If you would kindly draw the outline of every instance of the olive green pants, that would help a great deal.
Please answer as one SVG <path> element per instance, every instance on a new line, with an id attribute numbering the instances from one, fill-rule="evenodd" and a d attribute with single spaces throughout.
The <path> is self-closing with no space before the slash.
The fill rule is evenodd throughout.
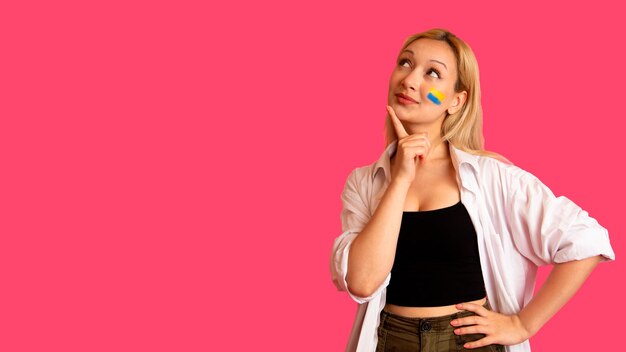
<path id="1" fill-rule="evenodd" d="M 466 343 L 482 339 L 485 334 L 471 334 L 457 335 L 453 332 L 456 328 L 450 324 L 451 320 L 476 314 L 470 311 L 461 311 L 450 315 L 425 318 L 410 318 L 394 314 L 383 309 L 380 314 L 380 321 L 378 329 L 378 341 L 376 352 L 452 352 L 463 351 L 486 352 L 504 352 L 504 345 L 490 345 L 479 348 L 467 349 L 462 346 Z M 491 308 L 487 301 L 483 306 L 491 311 Z"/>

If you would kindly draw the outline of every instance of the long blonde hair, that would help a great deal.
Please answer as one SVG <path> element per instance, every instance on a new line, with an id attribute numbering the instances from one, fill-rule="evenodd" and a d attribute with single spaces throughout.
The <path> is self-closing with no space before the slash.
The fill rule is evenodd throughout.
<path id="1" fill-rule="evenodd" d="M 443 121 L 441 129 L 442 142 L 447 141 L 459 149 L 474 154 L 488 156 L 510 163 L 507 159 L 499 154 L 484 149 L 484 140 L 482 128 L 482 114 L 478 63 L 472 50 L 466 43 L 446 29 L 435 28 L 424 32 L 411 35 L 405 41 L 400 51 L 401 52 L 417 39 L 425 38 L 443 41 L 449 44 L 453 51 L 457 60 L 457 80 L 455 86 L 455 92 L 467 91 L 467 98 L 462 108 L 454 114 L 448 114 Z M 392 143 L 397 136 L 388 113 L 385 120 L 385 145 Z"/>

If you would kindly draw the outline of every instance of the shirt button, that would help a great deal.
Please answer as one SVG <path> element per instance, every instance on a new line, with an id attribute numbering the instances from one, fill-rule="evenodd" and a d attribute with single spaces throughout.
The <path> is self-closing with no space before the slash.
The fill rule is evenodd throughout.
<path id="1" fill-rule="evenodd" d="M 422 331 L 430 331 L 432 327 L 430 323 L 427 321 L 426 321 L 422 323 Z"/>

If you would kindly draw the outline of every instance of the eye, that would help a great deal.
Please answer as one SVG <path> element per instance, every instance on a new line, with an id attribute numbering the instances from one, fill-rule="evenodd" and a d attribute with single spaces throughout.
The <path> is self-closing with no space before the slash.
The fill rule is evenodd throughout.
<path id="1" fill-rule="evenodd" d="M 402 66 L 403 66 L 404 61 L 405 62 L 409 62 L 409 63 L 411 62 L 407 59 L 403 58 L 404 59 L 400 59 L 398 62 L 399 65 Z"/>
<path id="2" fill-rule="evenodd" d="M 428 71 L 428 75 L 430 75 L 432 77 L 436 78 L 440 78 L 440 74 L 437 70 L 433 69 L 431 69 Z M 434 73 L 435 75 L 433 76 L 432 74 Z"/>

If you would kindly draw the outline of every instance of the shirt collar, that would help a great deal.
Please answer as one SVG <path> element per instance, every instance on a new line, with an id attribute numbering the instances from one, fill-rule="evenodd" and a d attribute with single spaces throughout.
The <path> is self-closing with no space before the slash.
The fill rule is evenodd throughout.
<path id="1" fill-rule="evenodd" d="M 478 171 L 478 155 L 472 154 L 456 148 L 453 144 L 448 142 L 451 158 L 455 168 L 459 172 L 461 165 L 466 164 L 472 168 L 476 175 Z M 375 178 L 378 172 L 382 170 L 388 182 L 390 179 L 390 159 L 395 154 L 397 145 L 397 139 L 390 144 L 388 146 L 375 163 L 374 166 L 373 178 Z"/>

